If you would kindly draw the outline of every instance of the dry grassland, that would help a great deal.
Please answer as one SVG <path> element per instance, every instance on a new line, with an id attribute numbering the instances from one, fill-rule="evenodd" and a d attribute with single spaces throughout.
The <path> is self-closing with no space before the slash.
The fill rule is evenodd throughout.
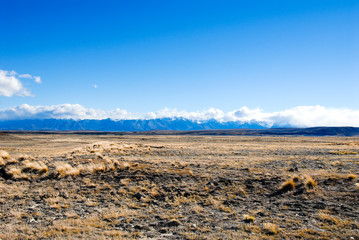
<path id="1" fill-rule="evenodd" d="M 357 176 L 359 172 L 359 138 L 331 137 L 266 137 L 224 136 L 156 136 L 37 134 L 1 134 L 0 139 L 0 239 L 359 239 L 359 185 Z"/>

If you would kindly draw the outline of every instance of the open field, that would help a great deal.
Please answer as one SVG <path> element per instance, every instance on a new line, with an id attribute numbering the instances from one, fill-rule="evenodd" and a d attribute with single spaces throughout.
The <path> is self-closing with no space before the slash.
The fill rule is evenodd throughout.
<path id="1" fill-rule="evenodd" d="M 300 137 L 236 136 L 172 136 L 49 134 L 1 134 L 0 142 L 0 239 L 292 239 L 359 239 L 359 137 Z"/>

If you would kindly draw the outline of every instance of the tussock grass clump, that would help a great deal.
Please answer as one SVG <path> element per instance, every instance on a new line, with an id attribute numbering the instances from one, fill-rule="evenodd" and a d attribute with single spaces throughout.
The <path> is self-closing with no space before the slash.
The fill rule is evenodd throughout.
<path id="1" fill-rule="evenodd" d="M 269 235 L 273 235 L 277 234 L 279 230 L 277 225 L 272 223 L 264 223 L 263 225 L 263 229 L 262 229 L 265 234 Z"/>
<path id="2" fill-rule="evenodd" d="M 353 180 L 357 178 L 357 175 L 353 174 L 349 174 L 348 177 L 349 180 Z"/>
<path id="3" fill-rule="evenodd" d="M 0 157 L 5 160 L 10 159 L 10 154 L 7 152 L 3 150 L 0 150 Z"/>
<path id="4" fill-rule="evenodd" d="M 5 166 L 6 164 L 5 160 L 1 157 L 0 158 L 0 166 Z"/>
<path id="5" fill-rule="evenodd" d="M 317 182 L 310 176 L 305 176 L 305 185 L 308 189 L 312 189 L 317 186 Z"/>
<path id="6" fill-rule="evenodd" d="M 226 191 L 229 193 L 231 193 L 237 196 L 238 195 L 246 195 L 247 193 L 242 187 L 235 184 L 232 184 L 232 186 L 228 187 Z"/>
<path id="7" fill-rule="evenodd" d="M 255 217 L 247 214 L 243 215 L 243 221 L 246 223 L 253 223 L 255 221 Z"/>
<path id="8" fill-rule="evenodd" d="M 87 166 L 87 170 L 91 173 L 95 173 L 100 171 L 105 172 L 106 168 L 105 164 L 97 163 L 95 164 L 90 164 Z"/>
<path id="9" fill-rule="evenodd" d="M 0 150 L 0 165 L 4 166 L 10 163 L 17 163 L 18 161 L 14 158 L 12 158 L 8 152 L 3 150 Z"/>
<path id="10" fill-rule="evenodd" d="M 243 224 L 241 227 L 243 230 L 244 231 L 248 233 L 255 234 L 259 234 L 261 232 L 261 228 L 258 226 L 254 224 Z"/>
<path id="11" fill-rule="evenodd" d="M 295 188 L 295 182 L 291 179 L 285 182 L 280 186 L 280 190 L 283 192 L 293 191 Z"/>
<path id="12" fill-rule="evenodd" d="M 330 224 L 338 225 L 340 223 L 340 219 L 336 217 L 324 212 L 320 212 L 316 217 L 322 221 Z"/>
<path id="13" fill-rule="evenodd" d="M 10 168 L 5 172 L 12 177 L 12 178 L 17 179 L 22 177 L 22 172 L 20 168 L 19 168 L 14 167 Z"/>
<path id="14" fill-rule="evenodd" d="M 23 170 L 28 170 L 41 174 L 48 172 L 48 167 L 41 161 L 34 162 L 27 160 L 26 160 L 23 162 L 24 166 Z"/>
<path id="15" fill-rule="evenodd" d="M 23 161 L 28 160 L 33 161 L 36 159 L 34 157 L 24 154 L 23 154 L 19 156 L 18 159 L 19 161 Z"/>
<path id="16" fill-rule="evenodd" d="M 221 212 L 231 213 L 232 211 L 233 210 L 229 207 L 224 205 L 225 204 L 220 204 L 222 205 L 219 205 L 218 210 L 223 211 Z"/>
<path id="17" fill-rule="evenodd" d="M 69 164 L 64 162 L 57 162 L 55 163 L 56 171 L 59 175 L 60 178 L 67 176 L 75 176 L 79 175 L 80 171 L 78 170 L 80 169 L 74 168 Z"/>

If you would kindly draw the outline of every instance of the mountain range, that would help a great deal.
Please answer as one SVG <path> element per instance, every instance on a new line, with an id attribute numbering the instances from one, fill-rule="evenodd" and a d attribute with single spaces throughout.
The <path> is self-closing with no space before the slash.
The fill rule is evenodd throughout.
<path id="1" fill-rule="evenodd" d="M 249 122 L 231 121 L 233 122 L 220 122 L 216 120 L 210 120 L 199 122 L 181 118 L 160 118 L 162 119 L 139 120 L 120 120 L 116 121 L 111 119 L 95 120 L 52 119 L 5 120 L 0 121 L 0 131 L 7 132 L 19 132 L 17 133 L 32 131 L 30 132 L 55 133 L 65 133 L 92 134 L 144 134 L 148 135 L 165 134 L 171 135 L 175 134 L 180 135 L 274 135 L 326 136 L 359 136 L 359 128 L 353 127 L 322 127 L 296 128 L 289 125 L 285 125 L 266 127 L 266 123 L 253 121 Z"/>
<path id="2" fill-rule="evenodd" d="M 29 130 L 34 131 L 85 131 L 83 130 L 92 131 L 118 131 L 127 132 L 140 131 L 163 130 L 185 131 L 192 130 L 226 129 L 266 129 L 265 123 L 257 122 L 241 122 L 237 121 L 227 122 L 221 122 L 214 120 L 210 120 L 199 122 L 181 118 L 160 118 L 162 119 L 138 120 L 114 120 L 110 119 L 96 120 L 51 119 L 39 119 L 17 120 L 8 120 L 0 121 L 0 130 L 20 130 L 25 131 Z"/>

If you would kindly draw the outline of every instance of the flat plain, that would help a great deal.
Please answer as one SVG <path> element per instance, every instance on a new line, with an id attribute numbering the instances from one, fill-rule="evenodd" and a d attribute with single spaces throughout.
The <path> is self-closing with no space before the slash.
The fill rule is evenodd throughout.
<path id="1" fill-rule="evenodd" d="M 359 239 L 359 137 L 214 136 L 133 135 L 58 134 L 0 134 L 0 239 Z"/>

